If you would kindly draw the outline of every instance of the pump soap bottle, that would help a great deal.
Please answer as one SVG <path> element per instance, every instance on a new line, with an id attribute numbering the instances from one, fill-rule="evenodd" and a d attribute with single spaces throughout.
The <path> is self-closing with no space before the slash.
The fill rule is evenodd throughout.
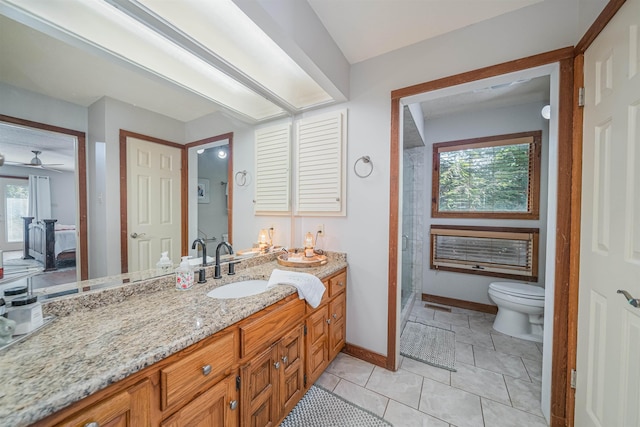
<path id="1" fill-rule="evenodd" d="M 188 290 L 193 286 L 194 282 L 194 273 L 188 260 L 190 256 L 184 256 L 179 266 L 176 270 L 176 289 L 183 290 Z"/>
<path id="2" fill-rule="evenodd" d="M 160 259 L 156 265 L 158 275 L 159 274 L 167 274 L 171 272 L 173 265 L 171 261 L 168 256 L 168 252 L 163 252 L 161 253 L 161 257 Z"/>

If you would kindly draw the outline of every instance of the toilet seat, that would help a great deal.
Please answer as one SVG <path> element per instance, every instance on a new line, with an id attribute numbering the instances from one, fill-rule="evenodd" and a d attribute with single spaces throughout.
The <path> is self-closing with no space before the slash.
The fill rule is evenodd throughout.
<path id="1" fill-rule="evenodd" d="M 509 282 L 494 282 L 490 284 L 489 288 L 497 292 L 500 292 L 509 295 L 535 300 L 544 300 L 545 296 L 545 292 L 544 288 L 536 286 L 519 283 Z"/>

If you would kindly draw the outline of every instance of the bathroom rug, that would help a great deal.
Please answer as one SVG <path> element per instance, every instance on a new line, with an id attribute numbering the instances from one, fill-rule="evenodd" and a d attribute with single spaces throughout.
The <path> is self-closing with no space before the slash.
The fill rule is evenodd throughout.
<path id="1" fill-rule="evenodd" d="M 282 427 L 392 427 L 392 424 L 364 409 L 350 403 L 338 396 L 320 387 L 313 385 L 279 426 Z"/>
<path id="2" fill-rule="evenodd" d="M 401 335 L 400 342 L 400 354 L 406 357 L 426 363 L 430 365 L 456 372 L 455 371 L 455 332 L 432 326 L 410 321 L 408 321 Z"/>

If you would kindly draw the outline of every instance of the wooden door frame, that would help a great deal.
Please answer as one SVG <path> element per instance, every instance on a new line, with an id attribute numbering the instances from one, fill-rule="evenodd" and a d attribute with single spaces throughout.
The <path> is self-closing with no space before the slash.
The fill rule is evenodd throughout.
<path id="1" fill-rule="evenodd" d="M 186 172 L 187 180 L 188 178 L 188 150 L 191 148 L 223 140 L 228 140 L 228 172 L 227 177 L 228 181 L 228 200 L 227 204 L 228 218 L 228 238 L 229 242 L 233 242 L 233 227 L 233 189 L 234 185 L 233 162 L 233 132 L 231 132 L 214 136 L 189 143 L 184 146 L 183 161 L 183 168 Z M 185 222 L 183 230 L 183 240 L 188 239 L 188 222 Z M 183 192 L 188 193 L 188 183 L 183 183 Z M 188 246 L 188 241 L 184 243 Z"/>
<path id="2" fill-rule="evenodd" d="M 388 338 L 386 368 L 395 370 L 396 330 L 398 322 L 396 309 L 397 299 L 397 289 L 399 182 L 399 153 L 400 99 L 404 97 L 538 66 L 556 63 L 560 64 L 558 148 L 558 193 L 556 239 L 553 348 L 552 357 L 550 427 L 570 426 L 574 425 L 575 395 L 570 383 L 571 372 L 576 366 L 578 298 L 579 283 L 581 190 L 582 180 L 582 137 L 583 115 L 582 108 L 574 108 L 584 77 L 583 73 L 584 53 L 626 0 L 610 0 L 575 48 L 569 47 L 452 76 L 392 91 L 391 98 L 390 197 L 389 231 L 388 322 Z"/>
<path id="3" fill-rule="evenodd" d="M 387 369 L 395 369 L 396 359 L 396 333 L 398 321 L 396 309 L 397 299 L 397 290 L 399 181 L 399 150 L 400 102 L 402 98 L 444 88 L 555 63 L 559 64 L 558 149 L 558 173 L 557 224 L 556 233 L 554 325 L 552 365 L 551 426 L 563 425 L 566 417 L 567 353 L 568 334 L 566 321 L 561 320 L 567 318 L 569 271 L 566 266 L 570 264 L 571 242 L 565 238 L 571 231 L 572 206 L 567 195 L 576 190 L 571 187 L 572 168 L 573 118 L 573 74 L 574 47 L 567 47 L 556 50 L 412 86 L 392 91 L 391 98 L 391 115 L 390 181 L 389 262 L 388 292 L 389 306 L 387 360 Z"/>
<path id="4" fill-rule="evenodd" d="M 187 245 L 187 235 L 186 231 L 188 218 L 187 220 L 188 211 L 187 200 L 188 192 L 186 191 L 187 171 L 185 164 L 186 151 L 184 145 L 129 131 L 120 129 L 119 137 L 120 161 L 120 225 L 121 247 L 121 274 L 128 273 L 128 213 L 127 198 L 128 194 L 127 189 L 127 138 L 131 137 L 149 142 L 155 143 L 180 149 L 181 161 L 181 192 L 180 196 L 181 210 L 181 253 L 184 254 L 188 252 Z"/>
<path id="5" fill-rule="evenodd" d="M 43 123 L 0 114 L 0 121 L 14 124 L 68 135 L 77 138 L 76 151 L 78 186 L 77 205 L 79 216 L 77 219 L 77 224 L 79 235 L 79 241 L 80 265 L 80 280 L 88 280 L 88 256 L 87 191 L 86 139 L 86 133 L 84 132 Z"/>

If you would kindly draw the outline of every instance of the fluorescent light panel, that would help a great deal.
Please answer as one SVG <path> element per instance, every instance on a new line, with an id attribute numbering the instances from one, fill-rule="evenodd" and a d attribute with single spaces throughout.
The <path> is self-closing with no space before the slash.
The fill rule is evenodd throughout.
<path id="1" fill-rule="evenodd" d="M 230 0 L 217 0 L 213 1 L 191 0 L 172 1 L 160 0 L 135 0 L 140 4 L 185 34 L 241 72 L 297 109 L 302 109 L 332 101 L 331 96 L 318 84 L 248 17 Z"/>
<path id="2" fill-rule="evenodd" d="M 62 31 L 156 74 L 200 95 L 252 119 L 259 121 L 285 114 L 285 110 L 235 80 L 204 61 L 168 40 L 141 23 L 101 0 L 4 0 L 16 8 Z"/>

